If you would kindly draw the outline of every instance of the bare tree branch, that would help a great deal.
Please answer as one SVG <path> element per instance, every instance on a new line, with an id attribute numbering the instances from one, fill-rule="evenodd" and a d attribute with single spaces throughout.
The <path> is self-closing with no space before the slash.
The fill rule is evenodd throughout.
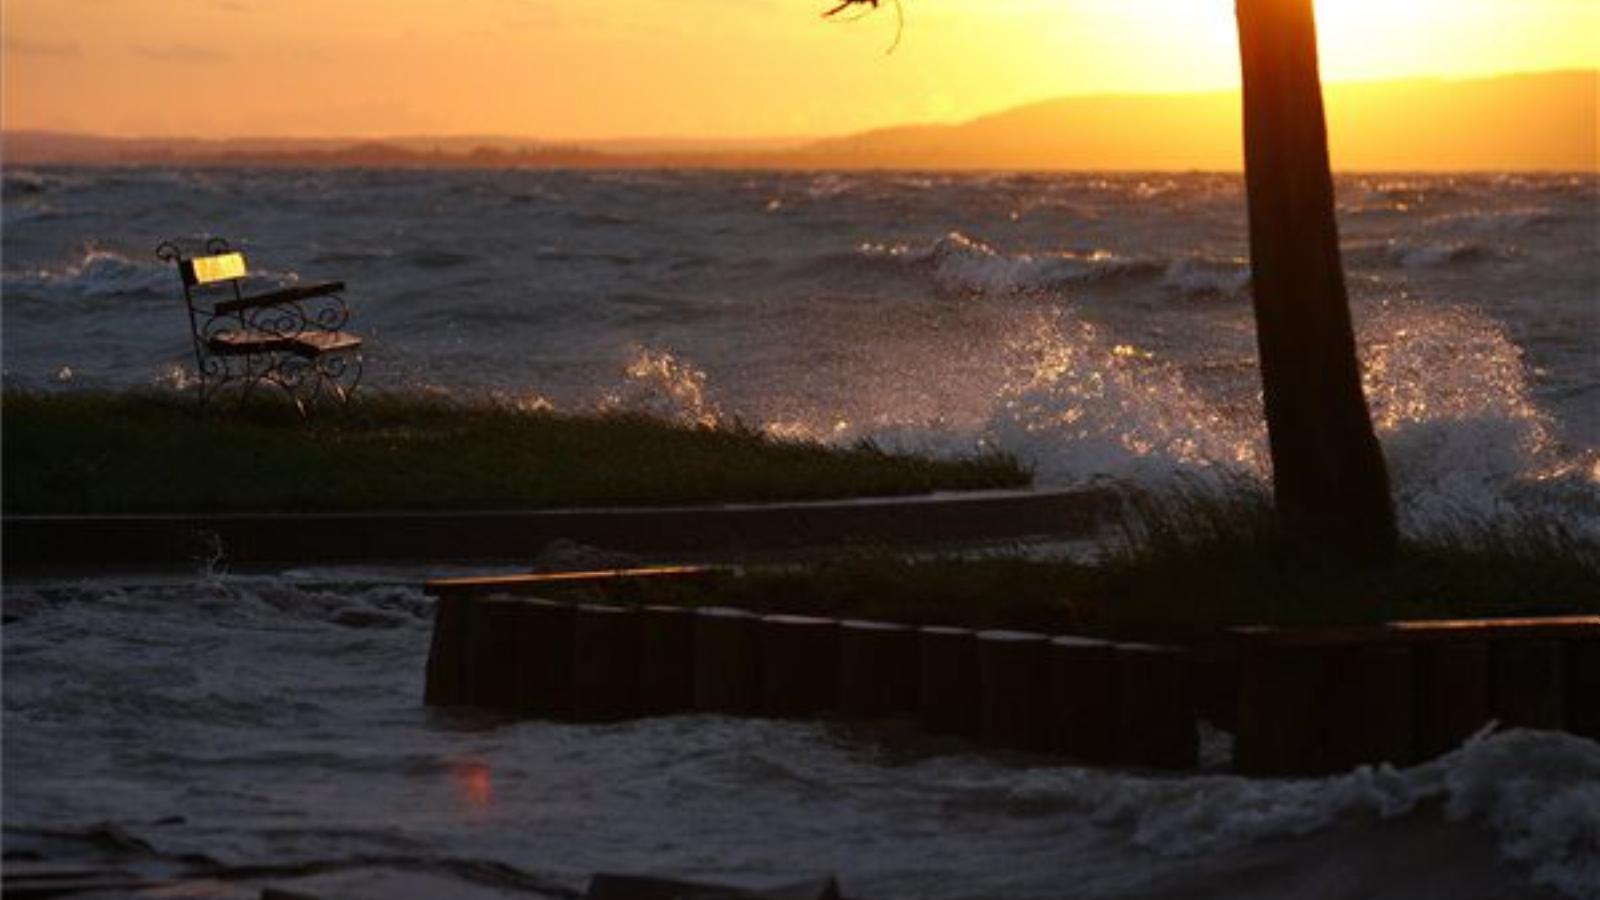
<path id="1" fill-rule="evenodd" d="M 822 14 L 822 18 L 832 18 L 844 11 L 854 6 L 861 6 L 868 7 L 855 16 L 841 21 L 855 21 L 871 13 L 879 8 L 880 0 L 841 0 L 838 4 Z M 900 43 L 904 29 L 904 18 L 901 0 L 893 0 L 897 26 L 895 38 L 886 52 L 892 54 Z"/>

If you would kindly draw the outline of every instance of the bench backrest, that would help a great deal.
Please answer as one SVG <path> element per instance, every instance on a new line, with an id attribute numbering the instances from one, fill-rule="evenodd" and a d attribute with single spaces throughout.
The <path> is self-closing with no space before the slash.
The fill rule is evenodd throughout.
<path id="1" fill-rule="evenodd" d="M 209 285 L 225 281 L 237 281 L 247 276 L 247 264 L 243 254 L 236 251 L 179 260 L 179 267 L 181 276 L 186 286 L 192 287 Z"/>

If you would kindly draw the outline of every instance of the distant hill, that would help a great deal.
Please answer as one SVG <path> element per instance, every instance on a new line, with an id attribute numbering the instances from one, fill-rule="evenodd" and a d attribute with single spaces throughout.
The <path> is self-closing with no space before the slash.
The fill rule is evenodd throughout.
<path id="1" fill-rule="evenodd" d="M 6 163 L 112 163 L 189 165 L 604 168 L 659 167 L 857 169 L 861 168 L 1084 170 L 1237 170 L 1241 164 L 1240 102 L 1236 91 L 1188 94 L 1069 97 L 1022 106 L 960 124 L 902 126 L 806 143 L 778 141 L 614 140 L 578 144 L 509 137 L 400 137 L 382 140 L 294 139 L 122 139 L 44 132 L 0 134 L 0 153 Z M 1600 170 L 1600 140 L 1597 129 L 1600 71 L 1586 70 L 1463 80 L 1414 79 L 1328 86 L 1327 93 L 1331 149 L 1336 169 L 1361 171 Z"/>
<path id="2" fill-rule="evenodd" d="M 1082 97 L 1057 99 L 1016 108 L 957 125 L 891 128 L 818 143 L 790 160 L 791 164 L 834 164 L 858 167 L 1174 170 L 1238 170 L 1242 165 L 1240 100 L 1236 91 L 1198 94 Z M 1600 71 L 1578 71 L 1455 81 L 1421 79 L 1328 86 L 1325 90 L 1334 167 L 1346 170 L 1592 170 L 1597 169 L 1597 95 L 1600 91 Z"/>

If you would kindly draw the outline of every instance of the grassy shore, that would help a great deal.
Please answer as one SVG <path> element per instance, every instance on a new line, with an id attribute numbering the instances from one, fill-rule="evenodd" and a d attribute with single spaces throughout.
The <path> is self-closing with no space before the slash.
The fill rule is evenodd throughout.
<path id="1" fill-rule="evenodd" d="M 1239 485 L 1230 490 L 1182 492 L 1129 498 L 1121 538 L 1093 562 L 1035 560 L 1019 550 L 974 558 L 909 559 L 887 550 L 798 567 L 715 578 L 705 585 L 633 584 L 610 598 L 626 602 L 732 606 L 770 612 L 806 613 L 927 624 L 1101 634 L 1117 637 L 1195 639 L 1235 625 L 1352 625 L 1392 620 L 1600 613 L 1600 545 L 1565 532 L 1557 523 L 1518 522 L 1498 527 L 1464 526 L 1451 533 L 1404 540 L 1397 560 L 1380 568 L 1355 568 L 1294 553 L 1281 537 L 1264 487 Z"/>
<path id="2" fill-rule="evenodd" d="M 7 390 L 0 421 L 4 511 L 9 514 L 95 514 L 148 512 L 303 511 L 552 508 L 579 506 L 654 506 L 717 502 L 801 500 L 1027 486 L 1031 474 L 1011 457 L 994 454 L 938 461 L 863 444 L 845 447 L 773 439 L 753 429 L 682 426 L 636 415 L 570 415 L 525 411 L 489 402 L 462 402 L 420 395 L 365 394 L 343 409 L 325 409 L 304 420 L 281 402 L 198 409 L 191 398 L 167 393 L 38 393 Z"/>
<path id="3" fill-rule="evenodd" d="M 416 396 L 371 395 L 349 407 L 302 420 L 281 403 L 200 411 L 189 399 L 169 394 L 13 393 L 3 395 L 3 503 L 7 514 L 278 510 L 486 509 L 810 499 L 1024 486 L 1030 474 L 1009 456 L 933 460 L 862 445 L 844 448 L 774 440 L 750 429 L 686 427 L 635 416 L 570 416 Z M 1238 624 L 1351 624 L 1389 619 L 1600 612 L 1600 546 L 1549 521 L 1462 526 L 1450 533 L 1405 541 L 1395 563 L 1378 569 L 1351 568 L 1297 554 L 1281 538 L 1264 487 L 1251 483 L 1216 489 L 1127 496 L 1120 537 L 1094 562 L 1038 561 L 1023 552 L 911 560 L 893 546 L 802 567 L 758 570 L 700 585 L 635 584 L 620 600 L 717 605 L 922 623 L 1135 635 L 1200 633 Z"/>

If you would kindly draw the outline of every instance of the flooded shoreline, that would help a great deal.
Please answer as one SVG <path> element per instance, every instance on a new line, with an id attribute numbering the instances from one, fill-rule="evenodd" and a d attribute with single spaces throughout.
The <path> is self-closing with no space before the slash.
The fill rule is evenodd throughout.
<path id="1" fill-rule="evenodd" d="M 1536 732 L 1494 733 L 1443 759 L 1407 770 L 1367 769 L 1320 779 L 1252 780 L 1214 771 L 1177 777 L 1075 767 L 1055 760 L 983 752 L 958 741 L 929 740 L 904 729 L 687 716 L 603 726 L 558 725 L 428 711 L 420 701 L 431 601 L 402 585 L 346 587 L 273 576 L 219 576 L 137 587 L 90 581 L 48 588 L 8 586 L 4 632 L 5 798 L 8 828 L 82 833 L 109 821 L 163 854 L 201 854 L 224 865 L 288 865 L 401 855 L 489 860 L 575 890 L 595 871 L 639 871 L 688 877 L 780 880 L 834 871 L 851 897 L 1189 897 L 1209 891 L 1236 896 L 1415 896 L 1421 885 L 1436 885 L 1453 897 L 1584 896 L 1599 881 L 1600 851 L 1590 827 L 1600 799 L 1600 746 L 1569 736 Z"/>

